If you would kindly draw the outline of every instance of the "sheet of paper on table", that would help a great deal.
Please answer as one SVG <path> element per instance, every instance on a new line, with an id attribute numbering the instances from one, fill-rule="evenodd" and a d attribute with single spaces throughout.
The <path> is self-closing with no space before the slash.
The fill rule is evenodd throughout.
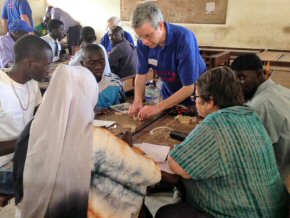
<path id="1" fill-rule="evenodd" d="M 113 105 L 109 107 L 119 112 L 124 114 L 128 114 L 129 110 L 129 109 L 131 105 L 130 103 L 120 103 L 122 104 Z"/>
<path id="2" fill-rule="evenodd" d="M 112 121 L 100 120 L 94 120 L 93 122 L 93 126 L 98 127 L 107 127 L 107 128 L 111 126 L 116 123 L 116 121 Z"/>
<path id="3" fill-rule="evenodd" d="M 162 171 L 166 172 L 170 174 L 175 174 L 170 168 L 167 160 L 164 162 L 159 163 L 161 171 Z"/>
<path id="4" fill-rule="evenodd" d="M 139 148 L 151 158 L 156 162 L 158 162 L 160 166 L 161 170 L 171 174 L 174 174 L 170 169 L 168 164 L 167 159 L 166 161 L 170 148 L 169 146 L 165 146 L 147 143 L 141 143 L 139 144 L 134 144 L 134 146 Z"/>

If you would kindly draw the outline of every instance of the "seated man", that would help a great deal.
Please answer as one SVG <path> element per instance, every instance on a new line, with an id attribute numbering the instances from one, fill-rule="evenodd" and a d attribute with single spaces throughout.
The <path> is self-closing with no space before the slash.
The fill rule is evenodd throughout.
<path id="1" fill-rule="evenodd" d="M 120 26 L 120 22 L 121 22 L 119 18 L 117 17 L 112 17 L 107 20 L 107 28 L 108 32 L 104 34 L 104 35 L 101 39 L 100 44 L 104 46 L 107 52 L 110 52 L 112 49 L 112 44 L 109 38 L 109 31 L 110 31 L 116 27 L 116 26 Z M 127 41 L 134 46 L 134 41 L 131 35 L 126 31 L 124 31 L 124 36 Z"/>
<path id="2" fill-rule="evenodd" d="M 244 102 L 242 90 L 231 69 L 227 67 L 219 67 L 211 70 L 202 75 L 197 81 L 195 97 L 197 110 L 200 116 L 205 118 L 187 137 L 183 142 L 170 151 L 168 159 L 170 168 L 177 174 L 183 177 L 183 181 L 187 191 L 187 201 L 174 205 L 167 205 L 157 212 L 156 217 L 199 217 L 200 211 L 214 217 L 285 217 L 288 211 L 287 204 L 287 194 L 278 170 L 270 138 L 258 116 L 252 108 L 243 106 Z"/>
<path id="3" fill-rule="evenodd" d="M 9 27 L 10 31 L 5 35 L 4 36 L 0 36 L 0 69 L 4 68 L 8 68 L 12 66 L 14 60 L 14 56 L 13 47 L 16 41 L 21 37 L 29 33 L 29 32 L 33 32 L 33 28 L 28 25 L 25 21 L 21 20 L 16 20 L 11 22 L 10 21 Z"/>
<path id="4" fill-rule="evenodd" d="M 79 46 L 80 39 L 80 35 L 81 27 L 80 23 L 73 18 L 70 14 L 60 8 L 49 6 L 48 6 L 46 10 L 46 16 L 50 17 L 52 19 L 57 19 L 62 21 L 64 26 L 64 33 L 66 34 L 67 38 L 67 43 L 70 56 L 71 54 L 72 56 L 72 47 L 75 46 Z"/>
<path id="5" fill-rule="evenodd" d="M 108 108 L 112 105 L 118 104 L 124 101 L 125 97 L 124 91 L 119 77 L 112 73 L 111 72 L 106 51 L 100 46 L 95 44 L 90 44 L 83 48 L 83 51 L 81 64 L 92 72 L 96 79 L 98 83 L 99 91 L 99 97 L 97 105 L 98 108 Z"/>
<path id="6" fill-rule="evenodd" d="M 36 110 L 42 99 L 39 87 L 37 81 L 40 81 L 47 76 L 50 68 L 50 64 L 52 60 L 52 52 L 50 46 L 44 41 L 38 37 L 33 35 L 27 35 L 18 40 L 14 46 L 15 60 L 11 69 L 0 70 L 0 151 L 0 162 L 4 160 L 7 163 L 7 159 L 6 155 L 14 151 L 14 143 L 26 125 L 32 118 Z M 3 177 L 0 176 L 0 189 L 0 193 L 11 194 L 11 187 L 3 186 L 9 178 Z M 9 159 L 13 157 L 8 157 Z"/>
<path id="7" fill-rule="evenodd" d="M 137 70 L 137 52 L 135 47 L 126 40 L 124 36 L 124 32 L 122 28 L 118 26 L 117 26 L 109 32 L 110 41 L 112 42 L 113 47 L 110 53 L 109 54 L 109 61 L 111 69 L 112 72 L 117 75 L 121 78 L 123 78 L 127 76 L 136 74 Z"/>
<path id="8" fill-rule="evenodd" d="M 71 60 L 70 59 L 69 65 L 72 66 L 81 66 L 81 64 L 80 62 L 83 50 L 84 47 L 89 44 L 96 44 L 97 37 L 93 28 L 89 26 L 85 26 L 87 27 L 83 27 L 81 31 L 81 48 L 76 52 Z"/>
<path id="9" fill-rule="evenodd" d="M 263 70 L 263 64 L 257 55 L 253 54 L 245 54 L 235 59 L 231 66 L 231 68 L 235 71 L 236 75 L 242 86 L 246 102 L 247 100 L 247 105 L 253 107 L 261 119 L 272 141 L 277 163 L 280 173 L 284 180 L 290 175 L 290 98 L 290 90 L 273 82 L 271 79 L 266 80 Z"/>
<path id="10" fill-rule="evenodd" d="M 53 62 L 58 61 L 60 58 L 61 44 L 60 46 L 59 40 L 60 42 L 64 35 L 63 30 L 64 32 L 64 25 L 62 21 L 55 19 L 53 19 L 49 21 L 48 26 L 48 34 L 42 37 L 41 38 L 47 42 L 51 47 L 54 55 L 53 58 Z"/>
<path id="11" fill-rule="evenodd" d="M 50 20 L 50 17 L 44 16 L 42 21 L 39 25 L 35 26 L 35 34 L 41 37 L 44 36 L 48 34 L 47 29 L 47 25 Z"/>

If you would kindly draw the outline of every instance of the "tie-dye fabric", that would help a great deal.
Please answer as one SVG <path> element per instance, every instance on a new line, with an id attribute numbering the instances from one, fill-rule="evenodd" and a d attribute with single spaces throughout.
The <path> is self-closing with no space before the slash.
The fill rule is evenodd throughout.
<path id="1" fill-rule="evenodd" d="M 143 201 L 147 186 L 154 184 L 160 181 L 161 175 L 159 166 L 150 159 L 134 151 L 124 142 L 115 136 L 110 131 L 96 127 L 94 134 L 94 142 L 92 160 L 92 170 L 88 218 L 108 218 L 124 218 L 137 217 Z"/>

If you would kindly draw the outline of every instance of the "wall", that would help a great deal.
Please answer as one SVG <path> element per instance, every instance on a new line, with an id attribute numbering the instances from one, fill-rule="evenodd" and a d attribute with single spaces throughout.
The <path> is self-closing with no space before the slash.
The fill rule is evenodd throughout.
<path id="1" fill-rule="evenodd" d="M 197 36 L 198 40 L 201 45 L 223 46 L 234 47 L 242 47 L 282 49 L 290 49 L 290 42 L 289 38 L 290 34 L 290 25 L 289 12 L 290 0 L 284 0 L 275 1 L 271 0 L 245 0 L 241 1 L 237 0 L 229 0 L 226 25 L 188 25 L 189 28 L 194 31 Z"/>
<path id="2" fill-rule="evenodd" d="M 116 16 L 120 17 L 120 4 L 119 0 L 84 0 L 80 1 L 74 0 L 76 1 L 68 0 L 47 0 L 48 4 L 55 7 L 59 7 L 70 13 L 72 16 L 74 18 L 80 22 L 82 26 L 92 26 L 95 30 L 97 34 L 98 42 L 106 31 L 107 19 L 112 16 Z"/>
<path id="3" fill-rule="evenodd" d="M 187 24 L 181 24 L 192 30 L 195 34 L 200 45 L 254 48 L 283 49 L 290 49 L 290 25 L 289 12 L 290 0 L 281 0 L 277 1 L 269 0 L 229 0 L 228 5 L 227 20 L 225 25 Z M 33 10 L 33 17 L 39 22 L 46 6 L 45 1 L 49 4 L 63 8 L 70 13 L 75 18 L 80 21 L 82 25 L 89 25 L 95 28 L 99 40 L 104 33 L 106 25 L 106 20 L 111 16 L 120 16 L 120 0 L 84 0 L 80 1 L 66 0 L 29 0 Z M 128 22 L 122 24 L 124 29 L 128 30 L 134 35 Z M 4 3 L 2 0 L 0 6 Z"/>
<path id="4" fill-rule="evenodd" d="M 38 25 L 41 21 L 45 11 L 47 3 L 46 4 L 46 0 L 29 0 L 30 5 L 32 10 L 32 15 L 34 23 L 34 25 Z M 5 0 L 0 0 L 0 6 L 1 12 L 2 14 L 2 10 Z M 0 33 L 2 33 L 2 27 L 0 24 Z"/>

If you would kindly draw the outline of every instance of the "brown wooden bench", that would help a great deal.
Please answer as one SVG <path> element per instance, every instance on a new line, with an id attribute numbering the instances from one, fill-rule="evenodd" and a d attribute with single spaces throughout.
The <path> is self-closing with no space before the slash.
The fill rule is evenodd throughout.
<path id="1" fill-rule="evenodd" d="M 12 195 L 6 195 L 0 194 L 0 207 L 2 207 L 6 206 L 9 202 L 14 196 Z"/>
<path id="2" fill-rule="evenodd" d="M 220 52 L 214 52 L 210 54 L 207 52 L 201 56 L 204 58 L 204 59 L 206 63 L 208 69 L 209 69 L 220 66 L 229 66 L 230 60 L 230 52 L 226 51 Z"/>

